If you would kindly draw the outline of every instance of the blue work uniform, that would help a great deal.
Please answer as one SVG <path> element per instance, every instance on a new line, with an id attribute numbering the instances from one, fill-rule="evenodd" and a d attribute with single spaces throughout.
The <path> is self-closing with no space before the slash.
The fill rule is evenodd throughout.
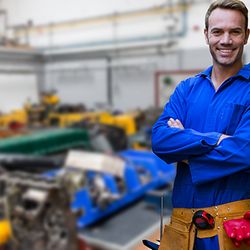
<path id="1" fill-rule="evenodd" d="M 169 101 L 166 105 L 163 112 L 153 127 L 152 132 L 152 149 L 155 154 L 168 163 L 178 162 L 177 167 L 177 173 L 174 185 L 172 202 L 174 208 L 197 208 L 214 206 L 229 202 L 250 198 L 250 64 L 243 67 L 237 74 L 224 81 L 217 91 L 215 89 L 211 79 L 212 66 L 195 76 L 182 81 L 171 96 Z M 195 250 L 219 249 L 217 235 L 216 237 L 201 239 L 196 239 L 195 246 Z M 167 123 L 170 118 L 179 119 L 183 125 L 185 129 L 174 128 L 170 128 Z M 222 133 L 230 136 L 222 141 L 217 147 L 216 145 Z M 181 161 L 188 160 L 188 165 Z"/>

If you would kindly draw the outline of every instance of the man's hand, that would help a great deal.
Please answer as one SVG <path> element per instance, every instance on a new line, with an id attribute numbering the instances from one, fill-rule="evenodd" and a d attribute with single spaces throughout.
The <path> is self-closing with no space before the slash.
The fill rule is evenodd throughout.
<path id="1" fill-rule="evenodd" d="M 245 213 L 244 217 L 239 219 L 234 219 L 226 221 L 223 224 L 225 231 L 229 238 L 231 238 L 232 241 L 235 246 L 236 247 L 240 247 L 241 243 L 243 242 L 248 245 L 250 246 L 250 211 L 246 212 L 248 213 Z"/>
<path id="2" fill-rule="evenodd" d="M 225 139 L 226 138 L 231 137 L 229 136 L 230 135 L 222 134 L 219 139 L 216 145 L 217 147 L 221 142 L 221 141 Z"/>
<path id="3" fill-rule="evenodd" d="M 184 127 L 180 121 L 181 120 L 176 119 L 176 120 L 172 118 L 170 118 L 168 122 L 168 126 L 172 128 L 175 128 L 184 129 Z M 188 164 L 188 160 L 183 160 L 182 162 L 186 163 L 187 164 Z"/>
<path id="4" fill-rule="evenodd" d="M 168 121 L 168 126 L 172 128 L 175 128 L 184 129 L 184 127 L 180 121 L 181 120 L 170 118 Z M 218 146 L 223 140 L 231 136 L 224 134 L 222 134 L 219 139 L 216 145 Z"/>
<path id="5" fill-rule="evenodd" d="M 176 120 L 172 118 L 171 117 L 168 121 L 168 126 L 172 128 L 175 128 L 184 129 L 184 127 L 180 121 L 181 120 L 176 119 Z"/>

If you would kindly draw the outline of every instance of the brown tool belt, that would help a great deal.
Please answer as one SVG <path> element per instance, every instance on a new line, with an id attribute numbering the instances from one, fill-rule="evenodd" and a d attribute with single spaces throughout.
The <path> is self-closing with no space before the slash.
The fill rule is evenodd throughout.
<path id="1" fill-rule="evenodd" d="M 160 246 L 159 250 L 175 250 L 179 249 L 186 250 L 193 250 L 194 242 L 195 237 L 201 238 L 205 238 L 212 237 L 218 234 L 219 240 L 220 250 L 227 250 L 236 249 L 231 242 L 231 241 L 227 236 L 223 228 L 223 222 L 227 220 L 240 218 L 243 217 L 244 213 L 250 210 L 250 199 L 227 203 L 220 205 L 211 207 L 194 209 L 182 208 L 174 208 L 171 217 L 170 224 L 165 226 L 163 237 Z M 200 209 L 205 211 L 214 217 L 215 224 L 214 228 L 210 229 L 201 230 L 197 230 L 192 222 L 193 214 Z M 238 250 L 249 249 L 246 245 L 242 245 Z"/>

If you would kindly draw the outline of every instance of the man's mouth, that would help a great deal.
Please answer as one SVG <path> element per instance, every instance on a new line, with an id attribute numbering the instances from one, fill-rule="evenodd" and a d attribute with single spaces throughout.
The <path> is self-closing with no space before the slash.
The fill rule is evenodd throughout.
<path id="1" fill-rule="evenodd" d="M 231 55 L 233 53 L 234 49 L 218 49 L 221 54 L 227 56 L 227 55 Z"/>

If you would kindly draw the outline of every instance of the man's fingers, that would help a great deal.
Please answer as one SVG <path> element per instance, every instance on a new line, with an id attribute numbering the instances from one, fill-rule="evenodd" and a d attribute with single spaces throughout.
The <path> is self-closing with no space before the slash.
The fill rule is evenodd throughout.
<path id="1" fill-rule="evenodd" d="M 184 128 L 181 122 L 177 119 L 176 120 L 172 118 L 170 118 L 167 123 L 169 127 L 176 128 L 184 129 Z"/>
<path id="2" fill-rule="evenodd" d="M 171 127 L 176 127 L 177 125 L 176 121 L 172 118 L 170 118 L 168 122 L 168 125 Z"/>
<path id="3" fill-rule="evenodd" d="M 173 125 L 172 121 L 170 119 L 167 123 L 169 127 L 172 127 Z"/>
<path id="4" fill-rule="evenodd" d="M 176 123 L 177 123 L 180 129 L 184 129 L 184 128 L 181 122 L 179 121 L 181 120 L 176 119 Z"/>

